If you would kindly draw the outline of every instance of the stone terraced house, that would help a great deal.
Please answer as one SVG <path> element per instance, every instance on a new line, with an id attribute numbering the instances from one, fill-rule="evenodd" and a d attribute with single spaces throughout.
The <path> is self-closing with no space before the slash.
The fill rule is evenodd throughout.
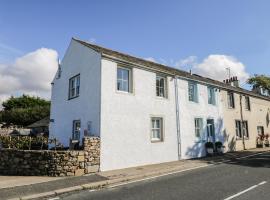
<path id="1" fill-rule="evenodd" d="M 100 170 L 103 171 L 179 160 L 205 156 L 205 150 L 204 145 L 206 141 L 221 141 L 225 146 L 225 151 L 230 151 L 242 149 L 242 136 L 248 149 L 256 146 L 255 142 L 258 132 L 270 133 L 269 121 L 270 105 L 270 98 L 237 87 L 237 79 L 233 78 L 225 83 L 200 76 L 108 49 L 73 38 L 60 65 L 57 73 L 52 83 L 52 99 L 50 122 L 50 135 L 57 138 L 65 146 L 69 146 L 72 141 L 82 141 L 82 137 L 91 135 L 100 137 L 101 142 L 100 161 Z M 244 122 L 242 129 L 239 123 L 242 118 Z M 242 100 L 242 110 L 240 106 L 240 99 Z"/>

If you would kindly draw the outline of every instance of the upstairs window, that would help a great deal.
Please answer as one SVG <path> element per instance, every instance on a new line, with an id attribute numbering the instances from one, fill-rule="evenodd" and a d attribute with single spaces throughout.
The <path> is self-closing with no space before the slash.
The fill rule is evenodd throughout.
<path id="1" fill-rule="evenodd" d="M 228 92 L 227 96 L 228 104 L 228 108 L 235 108 L 234 93 L 230 92 Z"/>
<path id="2" fill-rule="evenodd" d="M 131 69 L 127 68 L 119 67 L 117 69 L 117 90 L 119 91 L 128 92 L 132 92 L 131 87 L 132 89 L 131 84 Z"/>
<path id="3" fill-rule="evenodd" d="M 189 82 L 188 85 L 188 89 L 189 101 L 196 102 L 198 102 L 198 94 L 197 87 L 197 83 L 193 82 Z"/>
<path id="4" fill-rule="evenodd" d="M 251 110 L 250 107 L 250 98 L 247 96 L 245 96 L 245 109 L 249 111 Z"/>
<path id="5" fill-rule="evenodd" d="M 158 141 L 162 141 L 163 139 L 163 118 L 159 117 L 152 117 L 151 120 L 151 141 L 155 142 Z"/>
<path id="6" fill-rule="evenodd" d="M 216 95 L 215 88 L 211 87 L 208 87 L 208 104 L 216 105 Z"/>
<path id="7" fill-rule="evenodd" d="M 161 76 L 158 76 L 157 74 L 156 79 L 156 96 L 166 98 L 167 94 L 166 87 L 166 78 Z"/>
<path id="8" fill-rule="evenodd" d="M 69 79 L 69 99 L 71 99 L 79 96 L 80 90 L 80 75 L 77 75 Z"/>

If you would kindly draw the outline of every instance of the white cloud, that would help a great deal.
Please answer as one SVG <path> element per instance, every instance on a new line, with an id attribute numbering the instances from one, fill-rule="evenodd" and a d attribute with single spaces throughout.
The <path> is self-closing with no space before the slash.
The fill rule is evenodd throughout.
<path id="1" fill-rule="evenodd" d="M 221 55 L 209 55 L 208 57 L 204 59 L 201 63 L 195 64 L 193 68 L 194 72 L 201 75 L 221 81 L 228 78 L 228 73 L 226 69 L 226 68 L 230 68 L 231 77 L 232 76 L 237 76 L 239 80 L 243 82 L 247 80 L 249 78 L 249 74 L 246 71 L 244 64 L 239 61 L 234 57 L 233 56 Z"/>
<path id="2" fill-rule="evenodd" d="M 190 56 L 184 59 L 182 59 L 174 63 L 174 66 L 178 68 L 185 68 L 189 67 L 190 68 L 194 67 L 197 63 L 197 57 L 195 56 Z"/>
<path id="3" fill-rule="evenodd" d="M 10 64 L 0 64 L 0 104 L 4 100 L 11 95 L 15 95 L 25 93 L 40 96 L 44 98 L 50 98 L 50 84 L 53 78 L 58 66 L 58 61 L 57 63 L 58 55 L 55 50 L 45 48 L 41 48 L 33 52 L 31 52 L 23 56 L 16 59 L 14 63 Z"/>

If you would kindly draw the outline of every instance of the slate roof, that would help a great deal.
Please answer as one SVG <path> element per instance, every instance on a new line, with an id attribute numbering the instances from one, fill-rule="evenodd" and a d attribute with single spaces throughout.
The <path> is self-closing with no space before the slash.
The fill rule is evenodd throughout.
<path id="1" fill-rule="evenodd" d="M 73 38 L 71 38 L 75 41 L 79 43 L 100 53 L 101 53 L 101 55 L 105 57 L 109 57 L 116 60 L 118 59 L 133 64 L 137 65 L 144 66 L 153 70 L 162 71 L 169 74 L 179 76 L 180 78 L 192 80 L 202 82 L 206 84 L 212 85 L 224 90 L 231 91 L 238 93 L 255 97 L 269 101 L 270 101 L 270 98 L 256 93 L 239 87 L 235 87 L 222 82 L 205 77 L 194 74 L 192 74 L 188 72 L 164 65 L 133 56 L 113 50 L 96 45 L 79 39 Z"/>
<path id="2" fill-rule="evenodd" d="M 33 128 L 44 127 L 48 127 L 50 122 L 50 120 L 49 116 L 47 117 L 46 117 L 26 127 L 29 128 Z"/>

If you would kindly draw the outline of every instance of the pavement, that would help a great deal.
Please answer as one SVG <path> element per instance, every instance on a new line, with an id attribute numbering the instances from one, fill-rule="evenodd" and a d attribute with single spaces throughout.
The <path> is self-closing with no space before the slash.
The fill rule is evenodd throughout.
<path id="1" fill-rule="evenodd" d="M 232 180 L 238 179 L 239 173 L 246 170 L 242 167 L 250 167 L 251 164 L 256 165 L 262 161 L 268 164 L 270 159 L 265 161 L 266 157 L 260 157 L 254 163 L 246 162 L 241 162 L 251 158 L 250 156 L 257 154 L 270 156 L 269 149 L 255 149 L 224 154 L 225 155 L 204 158 L 178 161 L 166 163 L 129 168 L 125 169 L 102 172 L 95 174 L 76 177 L 61 178 L 45 177 L 18 177 L 16 185 L 15 183 L 16 177 L 12 177 L 9 181 L 8 177 L 0 177 L 0 186 L 3 185 L 3 181 L 8 181 L 14 184 L 6 184 L 0 191 L 0 200 L 11 199 L 47 199 L 51 198 L 76 199 L 98 199 L 151 199 L 153 197 L 159 199 L 153 192 L 161 186 L 169 191 L 160 190 L 168 195 L 168 191 L 173 193 L 173 188 L 177 187 L 177 191 L 181 191 L 181 195 L 185 194 L 185 190 L 195 194 L 193 190 L 199 191 L 204 190 L 215 193 L 217 185 L 224 186 L 224 181 L 218 182 L 220 176 L 230 187 L 230 183 L 224 175 L 229 174 L 233 175 Z M 188 195 L 180 199 L 197 199 Z M 27 181 L 23 185 L 23 179 L 28 180 L 32 179 L 34 182 Z M 133 193 L 124 188 L 132 187 Z M 144 193 L 145 188 L 149 188 L 150 192 Z M 157 194 L 166 199 L 158 190 Z M 263 170 L 259 173 L 267 177 Z M 210 184 L 206 181 L 211 179 L 212 183 Z M 174 195 L 179 199 L 178 193 Z M 229 190 L 228 195 L 233 191 Z M 175 199 L 173 196 L 168 199 Z M 112 190 L 112 188 L 117 188 L 117 190 Z M 267 169 L 266 167 L 262 167 L 262 169 Z M 212 182 L 212 179 L 218 181 Z M 250 178 L 246 180 L 247 184 Z M 148 193 L 153 196 L 147 196 Z M 151 188 L 152 185 L 157 187 Z M 263 187 L 267 187 L 266 183 Z M 141 194 L 143 196 L 136 196 Z M 94 191 L 91 193 L 88 191 Z M 242 184 L 237 185 L 242 186 Z"/>

